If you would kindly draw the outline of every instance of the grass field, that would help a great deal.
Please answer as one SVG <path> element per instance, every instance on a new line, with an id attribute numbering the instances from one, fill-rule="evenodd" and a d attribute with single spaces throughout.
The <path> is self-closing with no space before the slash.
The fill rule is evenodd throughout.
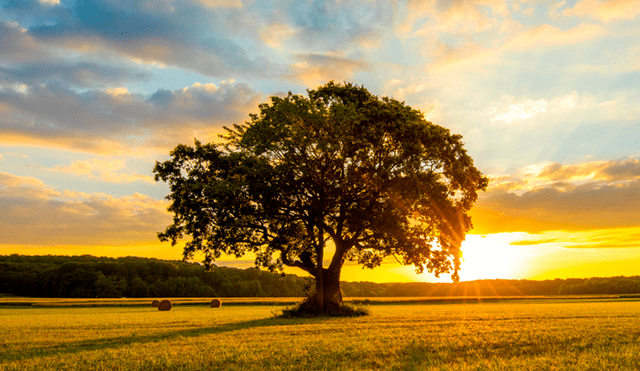
<path id="1" fill-rule="evenodd" d="M 201 305 L 178 305 L 168 312 L 159 312 L 156 308 L 137 306 L 82 307 L 0 307 L 0 370 L 301 370 L 640 370 L 640 300 L 603 298 L 572 300 L 516 300 L 484 303 L 394 304 L 370 305 L 371 316 L 353 318 L 275 319 L 271 314 L 281 306 L 254 305 L 224 306 L 218 310 Z"/>

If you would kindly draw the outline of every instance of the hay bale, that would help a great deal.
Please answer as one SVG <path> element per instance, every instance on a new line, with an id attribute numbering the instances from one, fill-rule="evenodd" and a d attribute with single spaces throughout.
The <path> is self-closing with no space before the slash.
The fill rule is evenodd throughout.
<path id="1" fill-rule="evenodd" d="M 220 308 L 222 304 L 220 300 L 218 299 L 212 299 L 210 303 L 211 308 Z"/>
<path id="2" fill-rule="evenodd" d="M 172 303 L 168 300 L 165 299 L 165 300 L 160 301 L 158 305 L 158 310 L 161 311 L 170 311 L 172 308 Z"/>
<path id="3" fill-rule="evenodd" d="M 158 306 L 160 302 L 159 300 L 153 300 L 152 303 L 152 307 L 158 307 Z"/>

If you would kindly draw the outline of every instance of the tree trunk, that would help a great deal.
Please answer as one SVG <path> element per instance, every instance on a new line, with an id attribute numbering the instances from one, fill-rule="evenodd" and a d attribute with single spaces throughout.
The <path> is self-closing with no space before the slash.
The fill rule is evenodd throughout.
<path id="1" fill-rule="evenodd" d="M 323 272 L 324 306 L 324 312 L 340 309 L 339 308 L 341 305 L 343 300 L 340 285 L 340 270 L 332 271 L 328 269 Z"/>
<path id="2" fill-rule="evenodd" d="M 343 300 L 340 285 L 340 270 L 335 270 L 323 269 L 322 276 L 322 282 L 316 282 L 316 288 L 321 287 L 322 289 L 321 293 L 316 292 L 310 297 L 305 299 L 302 305 L 306 311 L 307 311 L 319 314 L 324 313 L 328 313 L 339 310 Z M 319 302 L 322 302 L 322 307 L 317 306 Z M 321 294 L 322 299 L 319 298 Z"/>
<path id="3" fill-rule="evenodd" d="M 324 270 L 323 266 L 324 258 L 324 249 L 325 245 L 323 228 L 319 228 L 318 237 L 319 242 L 316 251 L 317 256 L 316 277 L 316 308 L 319 313 L 324 313 L 324 280 L 323 276 Z"/>
<path id="4" fill-rule="evenodd" d="M 317 254 L 318 258 L 316 278 L 315 304 L 318 312 L 324 313 L 324 268 L 322 267 L 323 257 L 323 248 L 319 248 Z"/>

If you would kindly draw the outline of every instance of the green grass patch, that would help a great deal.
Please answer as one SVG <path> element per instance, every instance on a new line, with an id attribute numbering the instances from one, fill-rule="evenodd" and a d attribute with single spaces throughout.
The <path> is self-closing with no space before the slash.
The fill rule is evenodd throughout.
<path id="1" fill-rule="evenodd" d="M 362 304 L 342 303 L 339 307 L 329 310 L 324 313 L 319 315 L 313 306 L 309 306 L 308 302 L 302 302 L 285 308 L 275 315 L 276 318 L 302 318 L 325 317 L 352 317 L 365 316 L 370 314 L 369 307 Z"/>
<path id="2" fill-rule="evenodd" d="M 248 305 L 226 306 L 214 309 L 199 305 L 177 305 L 169 312 L 161 312 L 151 306 L 75 307 L 0 307 L 0 370 L 204 370 L 485 370 L 640 370 L 640 300 L 584 300 L 570 301 L 552 300 L 510 301 L 477 303 L 397 304 L 377 304 L 369 307 L 370 316 L 338 318 L 273 318 L 273 313 L 286 306 Z"/>

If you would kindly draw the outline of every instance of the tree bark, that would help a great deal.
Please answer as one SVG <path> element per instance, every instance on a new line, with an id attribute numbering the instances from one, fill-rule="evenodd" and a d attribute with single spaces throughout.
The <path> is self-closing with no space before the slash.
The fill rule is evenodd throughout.
<path id="1" fill-rule="evenodd" d="M 317 255 L 317 260 L 316 287 L 315 298 L 317 311 L 324 314 L 324 276 L 323 259 L 324 247 L 322 246 L 318 248 Z"/>
<path id="2" fill-rule="evenodd" d="M 323 288 L 321 292 L 316 291 L 312 296 L 306 299 L 301 305 L 308 311 L 320 314 L 339 310 L 343 300 L 340 284 L 340 270 L 323 269 L 321 276 L 321 283 L 317 276 L 316 279 L 316 290 L 320 287 Z M 317 304 L 322 300 L 322 308 Z"/>
<path id="3" fill-rule="evenodd" d="M 327 269 L 323 271 L 323 285 L 324 307 L 324 311 L 338 310 L 341 305 L 343 300 L 340 285 L 340 269 L 335 270 Z"/>

